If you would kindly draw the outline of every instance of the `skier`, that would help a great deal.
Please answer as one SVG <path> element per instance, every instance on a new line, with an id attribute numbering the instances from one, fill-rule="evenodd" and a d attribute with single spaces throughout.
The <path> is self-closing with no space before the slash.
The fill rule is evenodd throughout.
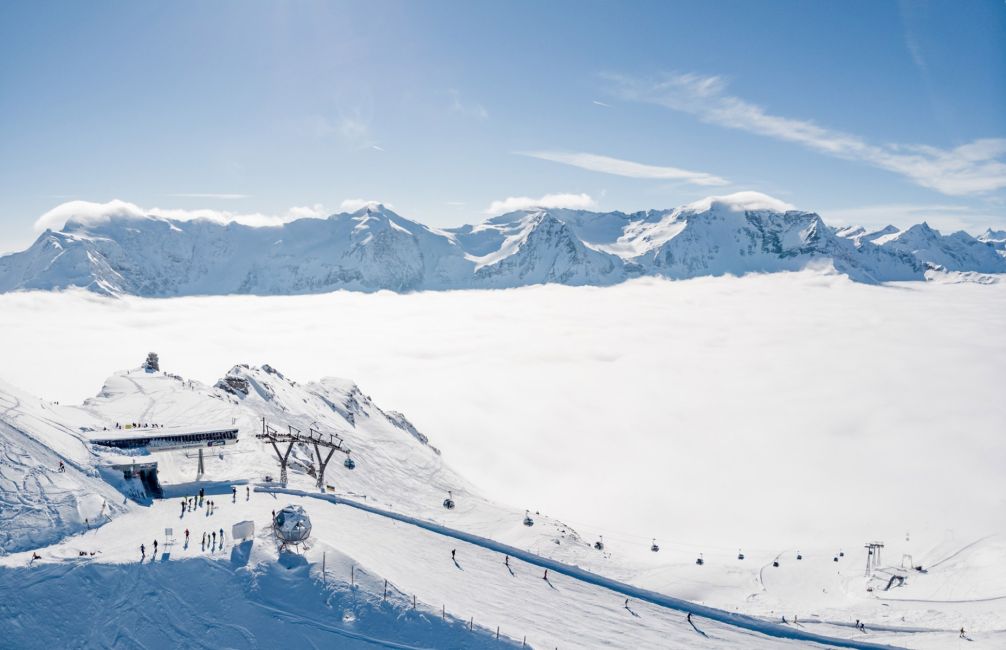
<path id="1" fill-rule="evenodd" d="M 202 545 L 204 545 L 205 547 L 206 541 L 206 533 L 205 530 L 202 536 Z"/>
<path id="2" fill-rule="evenodd" d="M 545 569 L 544 571 L 543 580 L 548 581 L 548 569 Z"/>
<path id="3" fill-rule="evenodd" d="M 692 614 L 690 611 L 687 615 L 687 619 L 686 619 L 689 624 L 692 624 Z"/>
<path id="4" fill-rule="evenodd" d="M 782 617 L 782 623 L 784 624 L 788 624 L 788 622 L 784 614 Z"/>
<path id="5" fill-rule="evenodd" d="M 452 549 L 451 553 L 452 559 L 456 564 L 456 549 Z"/>
<path id="6" fill-rule="evenodd" d="M 216 541 L 216 531 L 213 531 L 211 534 L 212 543 L 215 547 Z"/>
<path id="7" fill-rule="evenodd" d="M 507 554 L 505 557 L 505 567 L 506 565 L 509 569 L 509 557 Z"/>
<path id="8" fill-rule="evenodd" d="M 184 499 L 182 499 L 181 506 L 181 516 L 183 516 L 186 511 L 187 507 L 187 501 Z"/>
<path id="9" fill-rule="evenodd" d="M 963 626 L 960 630 L 960 633 L 959 638 L 965 639 L 967 638 L 964 627 Z"/>
<path id="10" fill-rule="evenodd" d="M 34 562 L 35 560 L 39 560 L 42 559 L 40 555 L 36 552 L 33 552 L 32 558 L 31 559 L 30 564 Z"/>
<path id="11" fill-rule="evenodd" d="M 223 528 L 220 528 L 219 532 L 219 536 L 221 545 L 223 544 L 224 536 L 224 532 Z"/>
<path id="12" fill-rule="evenodd" d="M 250 500 L 250 487 L 246 486 L 246 501 L 249 500 Z"/>
<path id="13" fill-rule="evenodd" d="M 153 542 L 153 551 L 154 555 L 156 555 L 158 546 L 158 543 L 156 539 Z"/>
<path id="14" fill-rule="evenodd" d="M 65 472 L 65 467 L 63 462 L 61 460 L 59 463 L 59 467 L 58 471 L 62 473 Z"/>
<path id="15" fill-rule="evenodd" d="M 185 543 L 187 544 L 189 540 L 190 533 L 189 529 L 185 529 L 184 533 L 185 537 Z"/>
<path id="16" fill-rule="evenodd" d="M 624 608 L 628 609 L 629 605 L 629 600 L 630 599 L 626 598 L 624 604 Z"/>
<path id="17" fill-rule="evenodd" d="M 142 543 L 140 547 L 141 553 L 141 562 L 145 557 L 145 547 Z"/>
<path id="18" fill-rule="evenodd" d="M 232 486 L 232 502 L 236 502 L 236 496 L 237 490 L 236 492 L 236 487 Z"/>

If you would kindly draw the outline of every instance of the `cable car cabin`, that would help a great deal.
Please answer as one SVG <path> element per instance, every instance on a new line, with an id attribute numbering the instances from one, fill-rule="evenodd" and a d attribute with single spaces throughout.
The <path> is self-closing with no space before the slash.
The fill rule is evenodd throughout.
<path id="1" fill-rule="evenodd" d="M 343 464 L 346 469 L 351 470 L 355 469 L 356 465 L 355 461 L 351 458 L 347 456 Z"/>
<path id="2" fill-rule="evenodd" d="M 601 536 L 598 541 L 594 542 L 594 547 L 596 550 L 603 551 L 604 549 L 603 536 Z"/>
<path id="3" fill-rule="evenodd" d="M 159 427 L 157 428 L 142 428 L 119 429 L 108 431 L 94 432 L 91 444 L 120 449 L 146 449 L 151 452 L 193 448 L 214 447 L 235 444 L 238 440 L 239 429 L 235 427 L 214 428 L 210 427 Z"/>
<path id="4" fill-rule="evenodd" d="M 745 559 L 745 555 L 741 552 L 739 552 L 737 558 L 739 560 L 743 560 Z"/>
<path id="5" fill-rule="evenodd" d="M 452 497 L 452 493 L 449 491 L 448 497 L 444 500 L 442 504 L 445 509 L 451 510 L 455 508 L 455 503 Z"/>
<path id="6" fill-rule="evenodd" d="M 834 562 L 838 562 L 839 560 L 838 556 L 835 556 L 833 559 Z"/>
<path id="7" fill-rule="evenodd" d="M 778 568 L 780 565 L 778 561 L 773 561 L 772 566 L 776 568 Z"/>
<path id="8" fill-rule="evenodd" d="M 659 552 L 660 548 L 658 544 L 657 544 L 654 539 L 651 545 L 650 550 L 653 552 Z"/>
<path id="9" fill-rule="evenodd" d="M 701 554 L 700 553 L 700 557 L 696 559 L 696 565 L 704 565 L 704 560 Z"/>
<path id="10" fill-rule="evenodd" d="M 523 524 L 528 527 L 530 527 L 534 525 L 534 520 L 530 517 L 529 512 L 529 511 L 525 511 L 525 516 L 523 520 Z"/>
<path id="11" fill-rule="evenodd" d="M 800 554 L 799 551 L 796 557 L 797 560 L 802 560 L 803 558 L 802 554 Z"/>

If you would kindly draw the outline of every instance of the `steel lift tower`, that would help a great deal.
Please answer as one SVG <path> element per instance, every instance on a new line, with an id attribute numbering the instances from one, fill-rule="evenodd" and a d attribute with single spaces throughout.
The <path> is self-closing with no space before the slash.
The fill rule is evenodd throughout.
<path id="1" fill-rule="evenodd" d="M 262 423 L 262 432 L 256 435 L 257 439 L 267 440 L 273 447 L 279 461 L 281 470 L 280 479 L 284 485 L 288 480 L 288 461 L 294 445 L 298 443 L 303 443 L 313 447 L 317 461 L 317 483 L 320 490 L 324 491 L 324 472 L 331 458 L 337 450 L 349 456 L 350 450 L 343 446 L 344 441 L 340 435 L 320 432 L 311 426 L 307 434 L 289 424 L 287 432 L 278 431 L 266 422 L 263 416 Z M 327 454 L 323 453 L 322 449 L 328 449 Z"/>

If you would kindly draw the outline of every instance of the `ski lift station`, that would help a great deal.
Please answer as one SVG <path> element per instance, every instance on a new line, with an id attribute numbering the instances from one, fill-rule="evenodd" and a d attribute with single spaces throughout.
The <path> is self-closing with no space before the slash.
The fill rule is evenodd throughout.
<path id="1" fill-rule="evenodd" d="M 91 439 L 91 444 L 122 449 L 137 449 L 144 448 L 151 452 L 184 449 L 222 446 L 236 443 L 239 429 L 235 427 L 212 428 L 200 427 L 161 427 L 157 428 L 126 428 L 107 431 L 95 432 L 96 436 Z"/>
<path id="2" fill-rule="evenodd" d="M 143 461 L 129 454 L 136 451 L 144 451 L 153 453 L 189 449 L 198 449 L 197 476 L 202 476 L 204 469 L 203 451 L 207 448 L 223 447 L 237 442 L 239 429 L 233 426 L 225 427 L 135 427 L 93 432 L 89 442 L 93 445 L 108 448 L 111 453 L 106 468 L 116 471 L 121 471 L 124 479 L 139 478 L 147 494 L 154 497 L 163 496 L 157 475 L 157 462 L 144 457 Z M 119 449 L 126 453 L 113 453 Z"/>

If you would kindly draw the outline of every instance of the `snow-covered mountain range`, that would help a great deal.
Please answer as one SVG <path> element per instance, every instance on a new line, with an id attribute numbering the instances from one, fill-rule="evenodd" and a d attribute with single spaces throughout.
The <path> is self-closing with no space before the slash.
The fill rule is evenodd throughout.
<path id="1" fill-rule="evenodd" d="M 923 223 L 902 231 L 891 226 L 877 231 L 830 227 L 815 213 L 781 209 L 773 199 L 750 191 L 723 197 L 713 197 L 670 210 L 627 213 L 533 208 L 496 216 L 480 224 L 438 230 L 404 218 L 381 204 L 370 204 L 355 212 L 335 214 L 325 219 L 300 219 L 280 226 L 258 227 L 204 220 L 184 221 L 126 213 L 68 219 L 59 230 L 46 230 L 27 250 L 0 257 L 0 292 L 81 287 L 100 293 L 159 297 L 189 295 L 254 294 L 262 295 L 319 293 L 336 290 L 404 292 L 426 290 L 517 287 L 534 284 L 610 285 L 632 277 L 649 275 L 678 279 L 702 276 L 826 268 L 864 282 L 926 279 L 926 271 L 1006 273 L 1006 236 L 990 230 L 978 239 L 964 232 L 943 235 Z"/>

